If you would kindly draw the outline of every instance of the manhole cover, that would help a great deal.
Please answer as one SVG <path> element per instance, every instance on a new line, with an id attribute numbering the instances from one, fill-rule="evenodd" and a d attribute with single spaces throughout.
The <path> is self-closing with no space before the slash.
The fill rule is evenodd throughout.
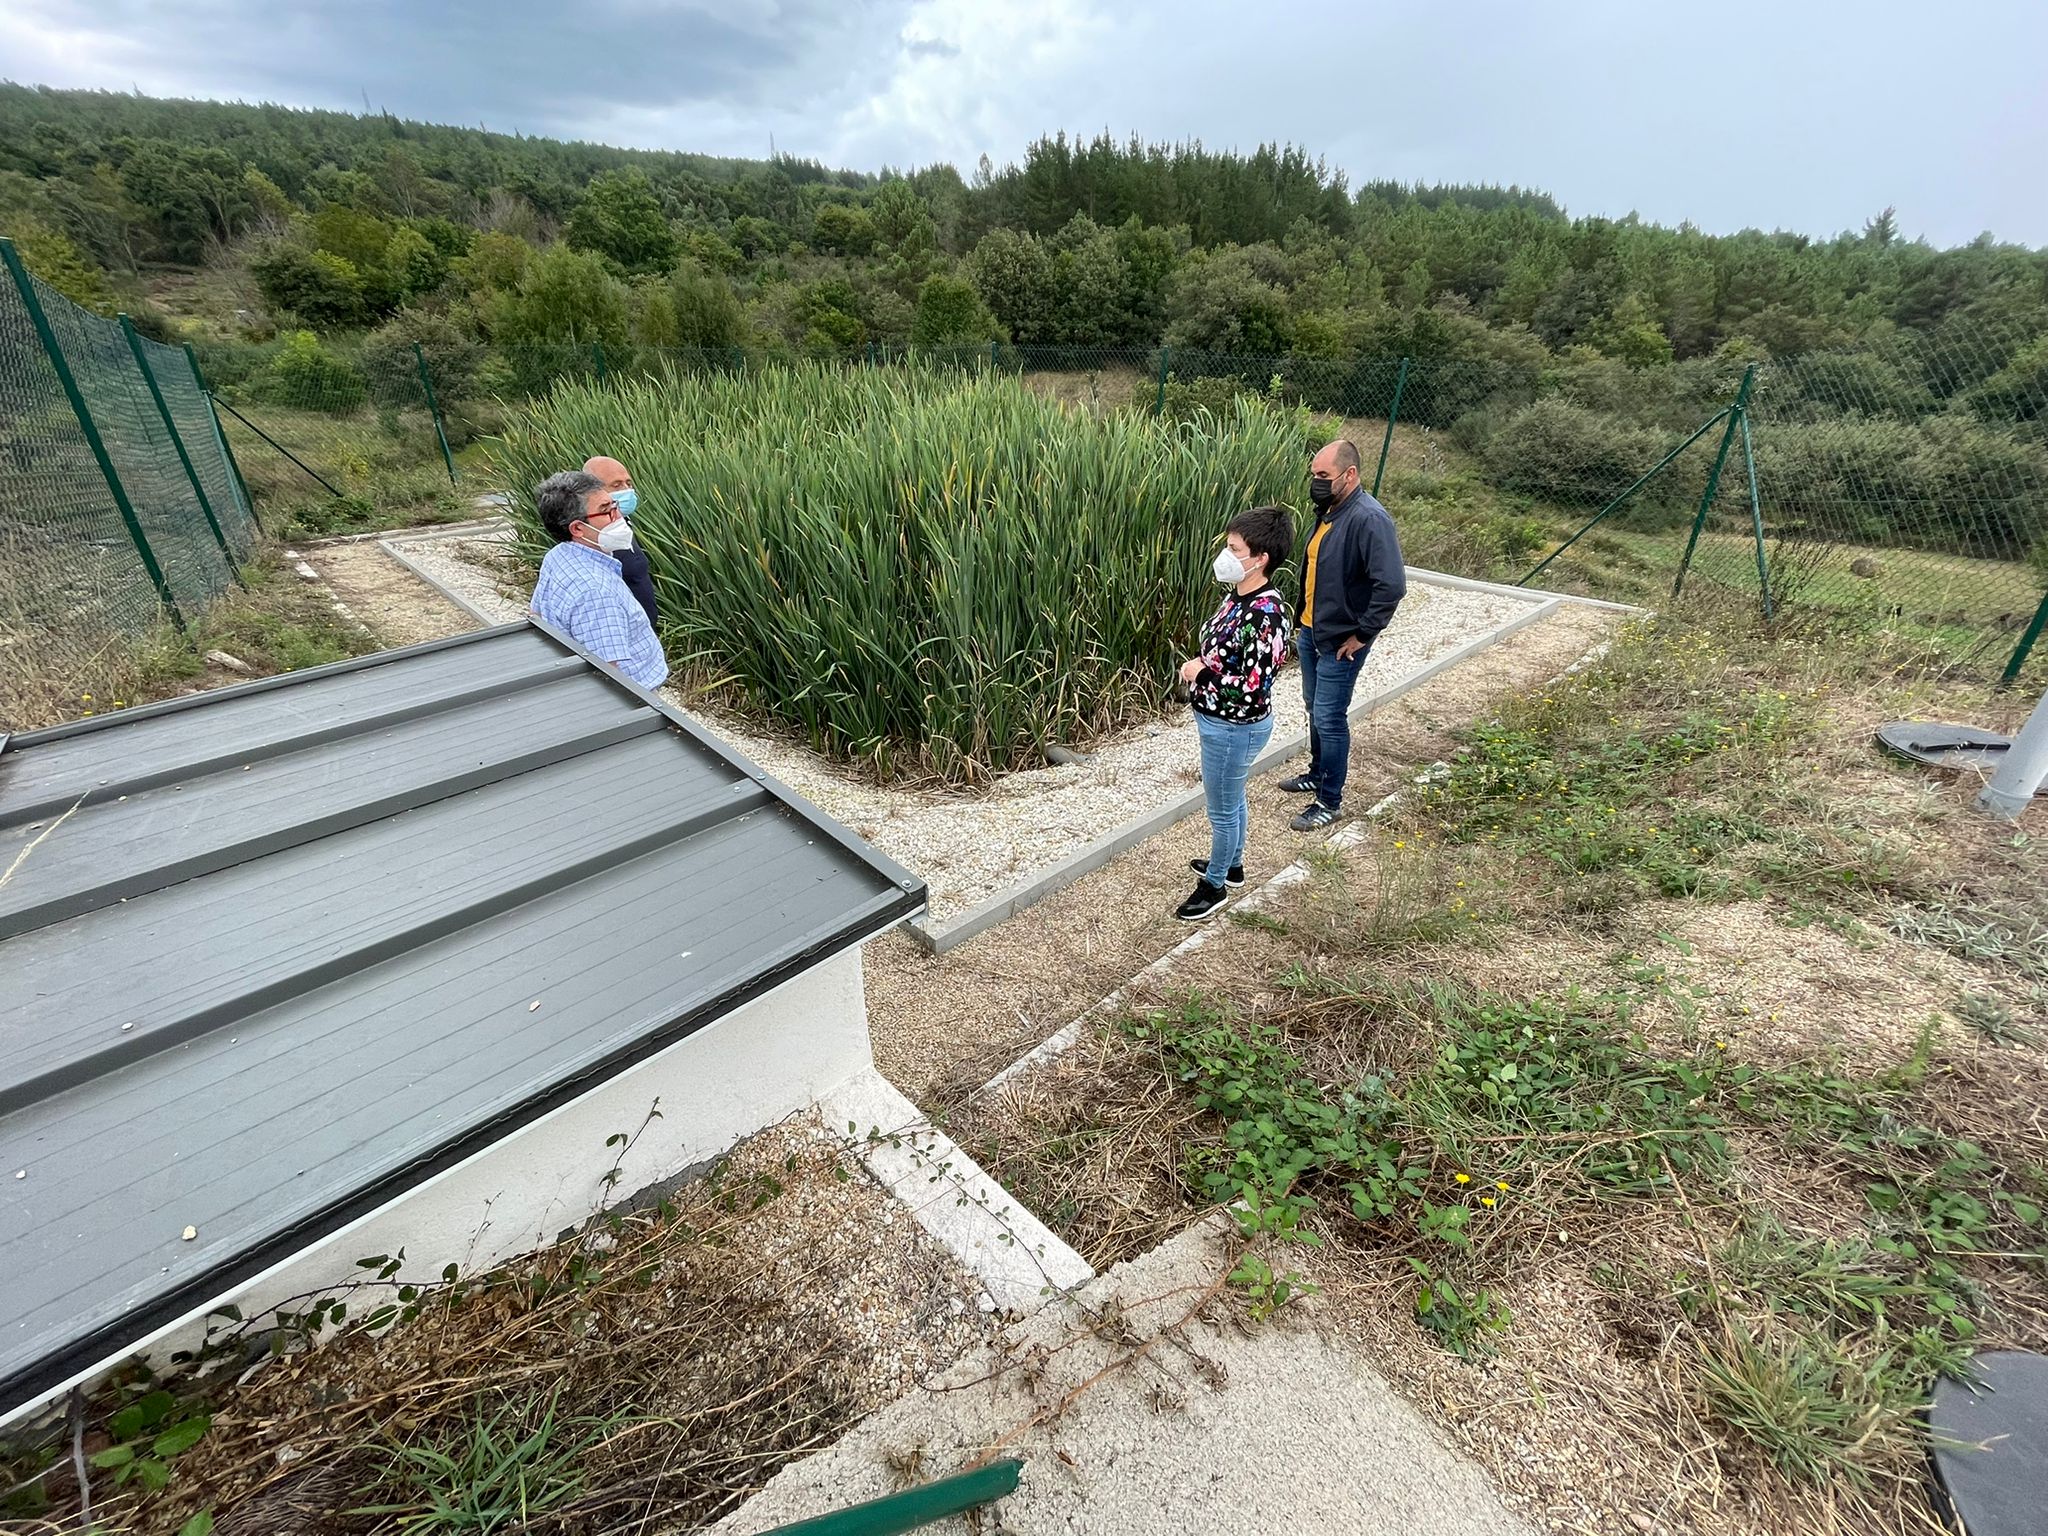
<path id="1" fill-rule="evenodd" d="M 1978 1379 L 1972 1384 L 1945 1377 L 1937 1384 L 1929 1416 L 1936 1480 L 1970 1536 L 2020 1536 L 2041 1531 L 2043 1490 L 2048 1487 L 2048 1357 L 2021 1351 L 1994 1351 L 1974 1356 L 1970 1366 Z"/>

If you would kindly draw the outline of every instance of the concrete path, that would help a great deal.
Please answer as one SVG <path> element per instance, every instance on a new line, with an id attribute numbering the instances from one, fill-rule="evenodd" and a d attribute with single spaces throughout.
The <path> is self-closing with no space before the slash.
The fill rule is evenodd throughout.
<path id="1" fill-rule="evenodd" d="M 1258 1327 L 1241 1324 L 1228 1296 L 1185 1321 L 1226 1268 L 1224 1226 L 1209 1222 L 1106 1274 L 1012 1328 L 996 1346 L 969 1356 L 936 1382 L 878 1412 L 832 1448 L 786 1468 L 761 1493 L 710 1529 L 719 1536 L 748 1536 L 961 1469 L 997 1442 L 1026 1462 L 1020 1491 L 984 1512 L 975 1528 L 956 1518 L 928 1528 L 939 1536 L 1090 1536 L 1180 1536 L 1209 1531 L 1284 1532 L 1304 1536 L 1534 1536 L 1534 1530 L 1506 1508 L 1482 1471 L 1453 1448 L 1381 1378 L 1288 1312 Z M 1106 1369 L 1054 1422 L 1027 1427 Z"/>

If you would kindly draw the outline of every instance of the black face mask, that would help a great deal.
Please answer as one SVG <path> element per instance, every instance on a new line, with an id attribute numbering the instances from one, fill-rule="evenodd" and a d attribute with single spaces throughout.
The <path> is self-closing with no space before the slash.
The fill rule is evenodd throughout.
<path id="1" fill-rule="evenodd" d="M 1336 499 L 1334 483 L 1331 477 L 1319 474 L 1311 476 L 1309 484 L 1309 493 L 1312 503 L 1319 508 L 1327 507 Z"/>

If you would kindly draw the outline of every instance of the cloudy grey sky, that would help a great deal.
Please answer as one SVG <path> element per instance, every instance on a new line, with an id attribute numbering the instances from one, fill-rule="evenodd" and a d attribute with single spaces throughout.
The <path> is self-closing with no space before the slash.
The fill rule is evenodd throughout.
<path id="1" fill-rule="evenodd" d="M 2048 245 L 2048 7 L 2040 0 L 1777 0 L 1760 7 L 1666 0 L 1464 0 L 1446 6 L 1334 0 L 1229 4 L 1212 0 L 456 0 L 7 0 L 0 12 L 0 76 L 19 81 L 361 110 L 363 103 L 413 117 L 633 145 L 754 156 L 776 147 L 852 168 L 1016 158 L 1036 134 L 1062 127 L 1249 148 L 1269 138 L 1301 142 L 1353 177 L 1509 182 L 1544 187 L 1575 213 L 1626 214 L 1726 231 L 1753 225 L 1831 234 L 1896 203 L 1903 232 L 1954 245 L 1990 228 L 2001 238 Z"/>

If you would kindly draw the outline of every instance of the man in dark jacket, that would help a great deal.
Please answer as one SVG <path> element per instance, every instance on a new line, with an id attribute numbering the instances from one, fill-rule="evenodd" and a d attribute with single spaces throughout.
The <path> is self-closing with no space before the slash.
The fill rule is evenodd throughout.
<path id="1" fill-rule="evenodd" d="M 1360 486 L 1360 458 L 1354 445 L 1342 438 L 1325 446 L 1311 461 L 1310 495 L 1319 515 L 1302 563 L 1302 588 L 1297 606 L 1298 653 L 1309 720 L 1310 762 L 1307 771 L 1282 782 L 1283 791 L 1314 794 L 1314 802 L 1290 823 L 1297 832 L 1327 827 L 1339 817 L 1349 763 L 1349 712 L 1357 678 L 1377 636 L 1388 625 L 1406 592 L 1405 569 L 1394 525 L 1386 509 Z"/>
<path id="2" fill-rule="evenodd" d="M 614 552 L 626 586 L 645 612 L 650 625 L 659 633 L 655 594 L 647 555 L 635 545 Z M 637 506 L 637 493 L 630 474 L 619 460 L 599 455 L 588 460 L 583 467 L 584 473 L 595 476 L 629 523 Z"/>

